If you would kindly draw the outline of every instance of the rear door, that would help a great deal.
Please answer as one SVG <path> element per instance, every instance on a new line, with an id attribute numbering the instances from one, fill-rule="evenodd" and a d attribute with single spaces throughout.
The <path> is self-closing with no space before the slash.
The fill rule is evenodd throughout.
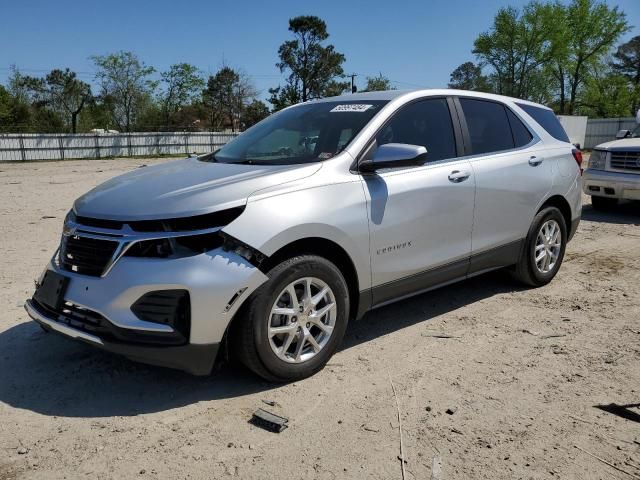
<path id="1" fill-rule="evenodd" d="M 545 160 L 545 147 L 508 106 L 498 102 L 483 99 L 459 97 L 455 100 L 461 119 L 466 151 L 474 173 L 476 182 L 475 207 L 472 235 L 472 258 L 470 264 L 470 274 L 515 263 L 519 255 L 520 247 L 538 207 L 552 186 L 551 162 Z"/>
<path id="2" fill-rule="evenodd" d="M 370 228 L 370 246 L 373 292 L 373 304 L 377 305 L 465 275 L 471 248 L 471 231 L 473 218 L 474 178 L 469 161 L 459 158 L 463 151 L 459 128 L 454 130 L 454 122 L 458 122 L 452 101 L 445 98 L 426 98 L 402 107 L 378 133 L 367 154 L 372 154 L 379 145 L 387 143 L 402 143 L 426 146 L 428 162 L 423 166 L 400 169 L 387 169 L 363 177 L 367 198 Z"/>

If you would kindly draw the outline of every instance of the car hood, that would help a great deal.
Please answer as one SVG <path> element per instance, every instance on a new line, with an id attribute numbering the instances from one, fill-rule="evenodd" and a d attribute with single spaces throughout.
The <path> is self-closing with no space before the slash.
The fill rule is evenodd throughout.
<path id="1" fill-rule="evenodd" d="M 298 180 L 311 175 L 321 168 L 321 163 L 298 165 L 272 165 L 264 166 L 214 163 L 202 161 L 195 157 L 148 167 L 144 167 L 111 179 L 98 186 L 75 201 L 74 210 L 78 215 L 96 218 L 119 220 L 140 220 L 182 217 L 208 213 L 245 204 L 248 198 L 252 193 L 265 188 Z"/>
<path id="2" fill-rule="evenodd" d="M 633 138 L 621 139 L 604 143 L 598 145 L 593 149 L 625 149 L 627 148 L 635 150 L 636 149 L 640 149 L 640 137 L 638 138 Z"/>

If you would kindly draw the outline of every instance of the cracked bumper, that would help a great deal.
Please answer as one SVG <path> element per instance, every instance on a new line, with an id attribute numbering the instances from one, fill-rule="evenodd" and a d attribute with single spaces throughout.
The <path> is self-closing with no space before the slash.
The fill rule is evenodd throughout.
<path id="1" fill-rule="evenodd" d="M 205 374 L 210 370 L 229 323 L 245 299 L 268 278 L 263 273 L 240 256 L 232 252 L 217 249 L 200 255 L 173 259 L 158 259 L 127 257 L 121 258 L 105 277 L 93 277 L 63 270 L 53 261 L 46 267 L 70 279 L 64 297 L 65 302 L 98 314 L 120 331 L 125 332 L 132 341 L 123 342 L 104 337 L 77 326 L 77 322 L 70 324 L 62 313 L 54 312 L 32 300 L 28 300 L 25 307 L 30 317 L 45 328 L 86 343 L 147 363 L 178 368 L 196 374 Z M 135 341 L 137 333 L 142 337 L 155 334 L 171 333 L 173 329 L 168 325 L 141 320 L 131 311 L 131 306 L 148 291 L 183 289 L 189 291 L 190 303 L 190 331 L 188 344 L 182 345 L 154 345 Z"/>

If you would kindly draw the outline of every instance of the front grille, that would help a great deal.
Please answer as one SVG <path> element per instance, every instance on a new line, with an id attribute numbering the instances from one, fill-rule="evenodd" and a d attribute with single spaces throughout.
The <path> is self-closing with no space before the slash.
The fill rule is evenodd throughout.
<path id="1" fill-rule="evenodd" d="M 73 235 L 74 236 L 63 236 L 60 253 L 60 261 L 61 265 L 65 270 L 92 276 L 101 276 L 112 258 L 118 246 L 118 241 L 102 240 Z"/>
<path id="2" fill-rule="evenodd" d="M 613 169 L 629 171 L 635 173 L 640 173 L 640 152 L 630 151 L 613 151 L 611 157 L 610 165 Z"/>

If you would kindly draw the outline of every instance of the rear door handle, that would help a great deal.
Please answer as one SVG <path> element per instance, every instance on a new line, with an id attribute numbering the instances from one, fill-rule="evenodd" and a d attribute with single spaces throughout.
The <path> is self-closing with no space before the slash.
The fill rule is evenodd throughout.
<path id="1" fill-rule="evenodd" d="M 535 156 L 531 156 L 528 162 L 530 166 L 538 166 L 542 163 L 544 159 L 543 158 L 539 158 Z"/>
<path id="2" fill-rule="evenodd" d="M 468 179 L 470 177 L 470 173 L 466 171 L 453 170 L 449 175 L 448 178 L 451 182 L 455 183 L 459 183 L 464 181 Z"/>

